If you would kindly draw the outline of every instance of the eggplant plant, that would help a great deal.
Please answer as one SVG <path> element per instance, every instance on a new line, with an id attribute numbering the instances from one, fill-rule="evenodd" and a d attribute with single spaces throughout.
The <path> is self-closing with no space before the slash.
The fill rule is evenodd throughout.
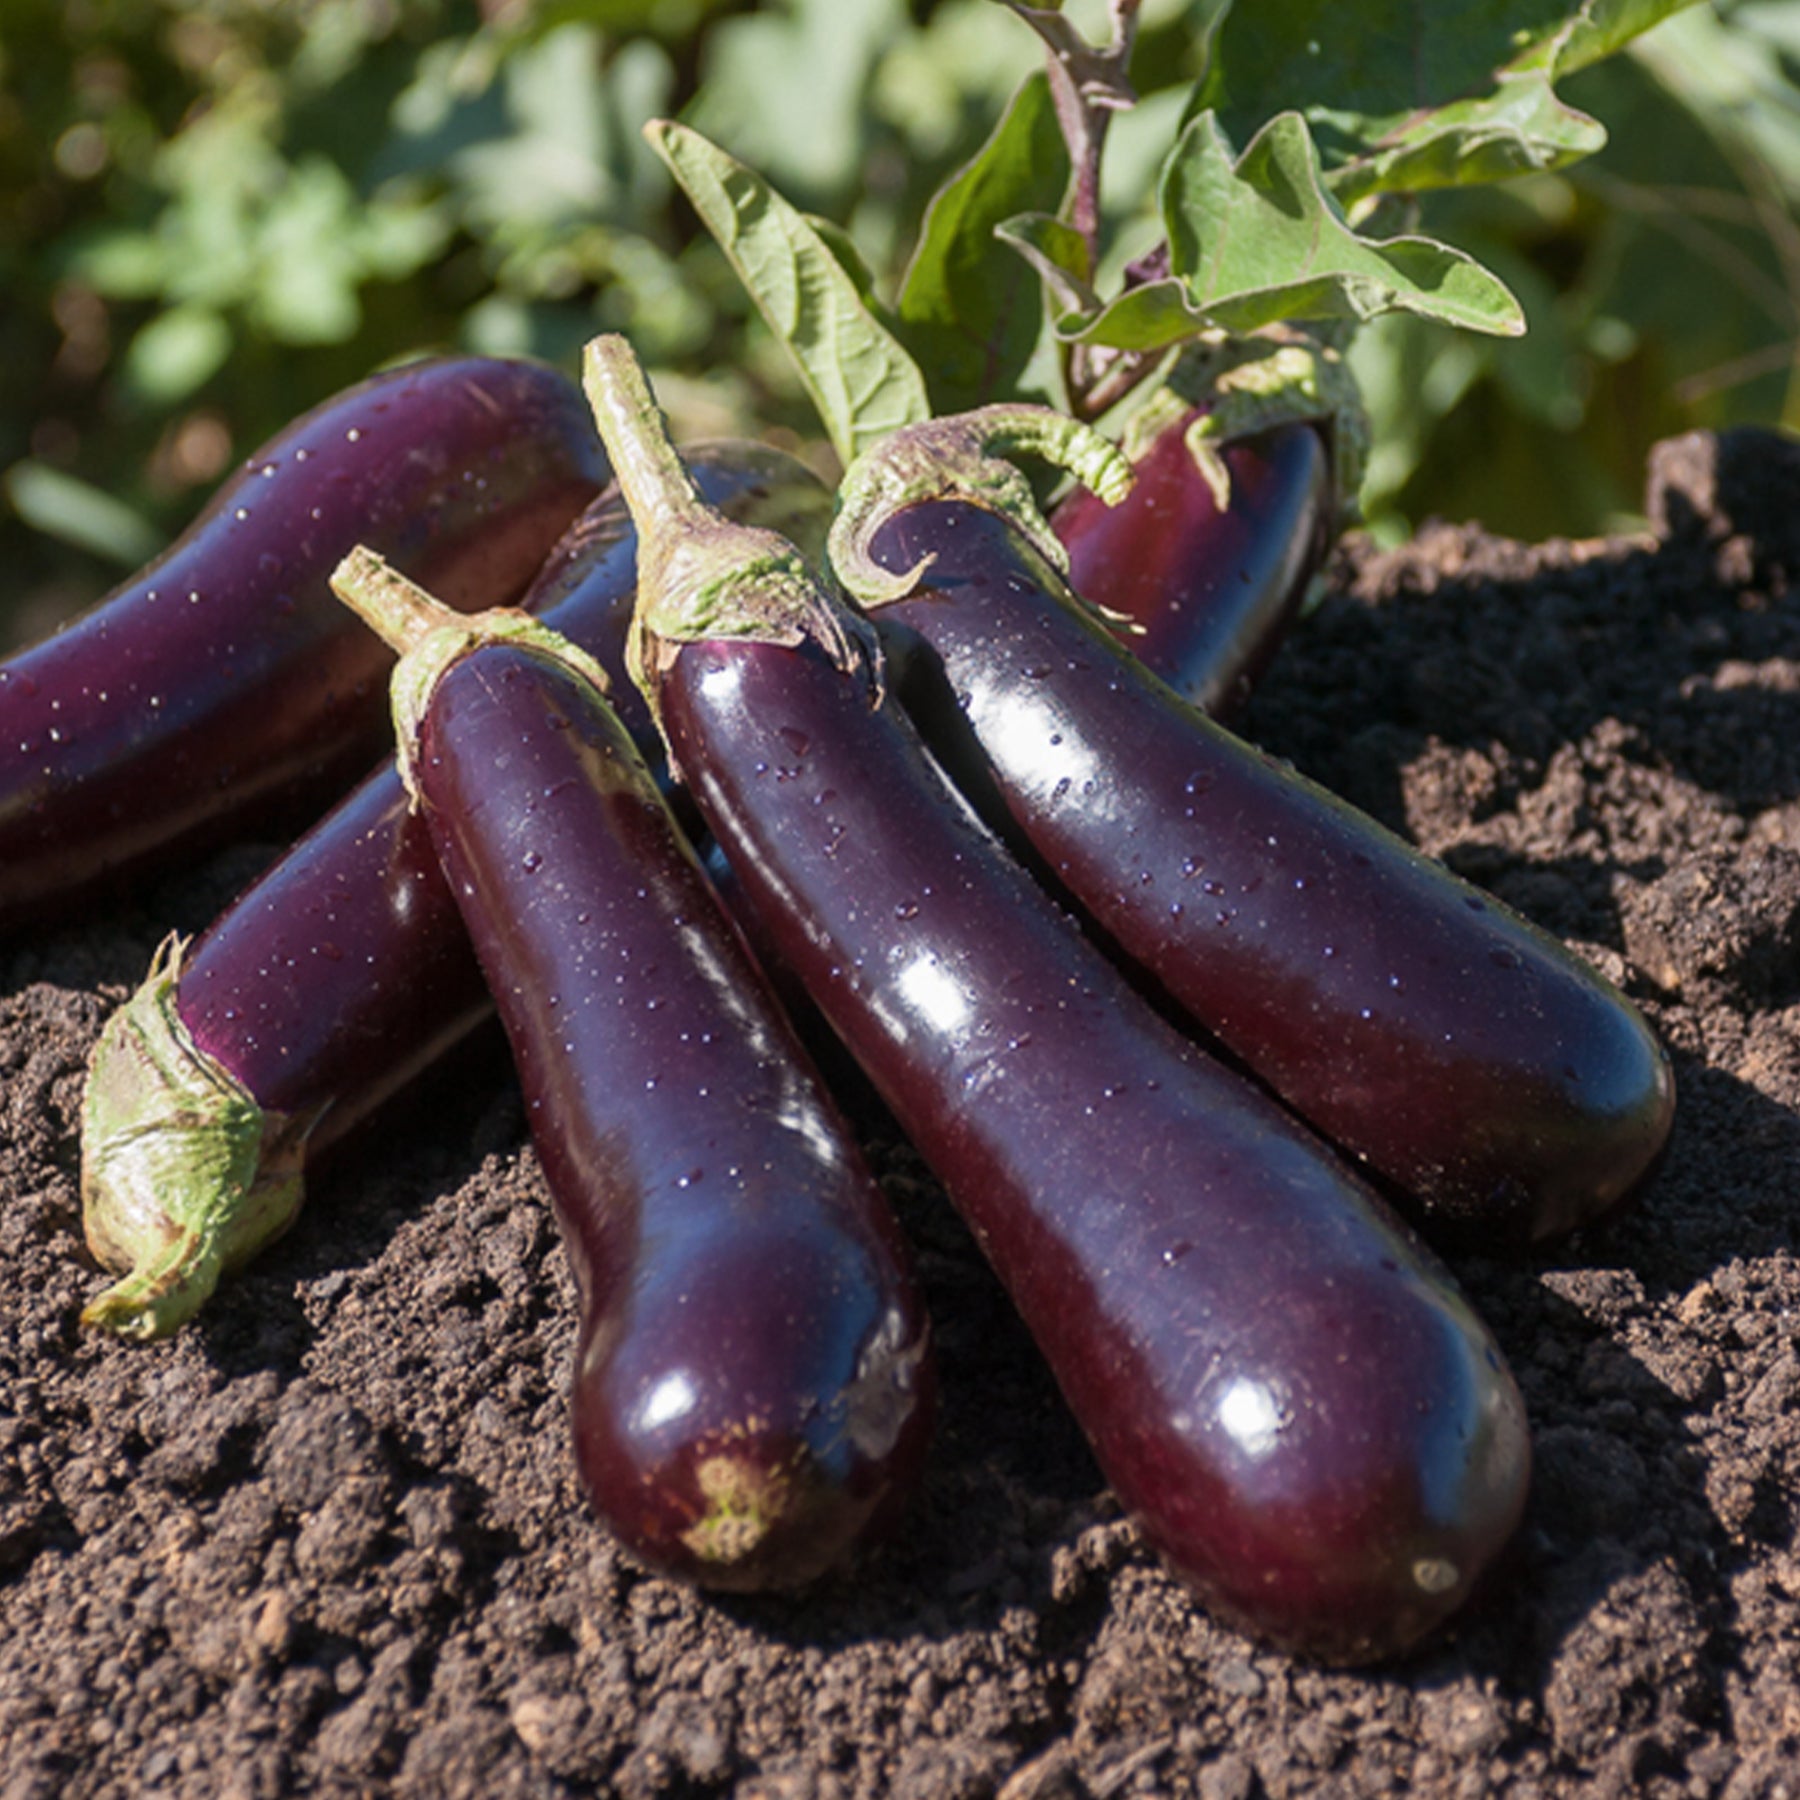
<path id="1" fill-rule="evenodd" d="M 1135 595 L 1205 585 L 1220 545 L 1244 569 L 1287 570 L 1299 593 L 1337 526 L 1354 516 L 1371 427 L 1345 359 L 1362 324 L 1390 312 L 1497 338 L 1521 334 L 1526 315 L 1505 282 L 1471 255 L 1418 230 L 1418 196 L 1571 166 L 1605 142 L 1604 128 L 1564 100 L 1558 86 L 1692 0 L 1619 0 L 1545 7 L 1504 0 L 1475 14 L 1382 0 L 1344 16 L 1310 0 L 1275 6 L 1197 8 L 1189 40 L 1195 78 L 1150 179 L 1109 200 L 1106 157 L 1114 120 L 1134 106 L 1139 0 L 1109 0 L 1105 37 L 1090 42 L 1064 8 L 1000 0 L 1043 42 L 1043 70 L 1025 77 L 987 141 L 933 196 L 902 267 L 884 282 L 837 233 L 824 231 L 730 152 L 681 122 L 653 121 L 645 131 L 789 356 L 846 466 L 892 430 L 992 403 L 1035 400 L 1129 438 L 1150 482 L 1113 524 L 1072 495 L 1066 518 L 1083 594 L 1116 612 L 1136 615 Z M 1240 492 L 1237 447 L 1294 422 L 1308 422 L 1323 440 L 1332 495 L 1322 504 L 1299 468 Z M 1214 701 L 1162 655 L 1154 627 L 1135 641 L 1152 668 L 1204 706 Z M 1195 562 L 1177 566 L 1191 508 Z M 1147 523 L 1174 495 L 1178 514 Z"/>

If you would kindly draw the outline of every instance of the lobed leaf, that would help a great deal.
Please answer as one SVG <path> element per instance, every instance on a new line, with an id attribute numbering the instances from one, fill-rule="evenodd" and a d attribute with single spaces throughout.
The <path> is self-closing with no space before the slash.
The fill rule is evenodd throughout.
<path id="1" fill-rule="evenodd" d="M 1212 107 L 1231 142 L 1246 142 L 1268 122 L 1272 95 L 1315 127 L 1329 187 L 1345 205 L 1382 193 L 1497 181 L 1523 172 L 1560 167 L 1594 152 L 1605 140 L 1601 126 L 1554 96 L 1553 83 L 1598 60 L 1695 0 L 1586 0 L 1572 8 L 1563 0 L 1474 0 L 1449 8 L 1415 0 L 1373 0 L 1357 9 L 1355 30 L 1344 29 L 1341 10 L 1318 0 L 1265 0 L 1264 5 L 1230 12 L 1217 32 L 1213 64 L 1190 110 Z"/>
<path id="2" fill-rule="evenodd" d="M 1490 184 L 1525 174 L 1561 168 L 1597 152 L 1605 145 L 1606 131 L 1597 121 L 1559 100 L 1544 73 L 1535 70 L 1503 76 L 1495 93 L 1482 99 L 1456 102 L 1430 112 L 1387 134 L 1381 147 L 1342 166 L 1328 178 L 1332 193 L 1345 207 L 1382 193 L 1415 192 L 1453 186 Z"/>
<path id="3" fill-rule="evenodd" d="M 1133 288 L 1091 317 L 1064 319 L 1063 332 L 1079 341 L 1137 350 L 1154 350 L 1213 327 L 1245 333 L 1281 320 L 1362 320 L 1399 309 L 1490 334 L 1515 335 L 1523 330 L 1523 313 L 1505 285 L 1464 253 L 1422 236 L 1373 239 L 1356 233 L 1322 183 L 1319 155 L 1303 119 L 1290 112 L 1271 120 L 1235 163 L 1216 118 L 1205 112 L 1188 125 L 1165 167 L 1161 201 L 1170 254 L 1170 278 Z"/>

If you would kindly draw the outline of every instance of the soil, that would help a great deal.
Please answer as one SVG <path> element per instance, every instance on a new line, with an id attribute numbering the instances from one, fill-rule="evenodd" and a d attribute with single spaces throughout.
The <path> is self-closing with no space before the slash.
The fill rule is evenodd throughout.
<path id="1" fill-rule="evenodd" d="M 170 1343 L 138 1349 L 83 1334 L 77 1309 L 102 1283 L 80 1242 L 75 1125 L 87 1050 L 168 928 L 199 929 L 270 852 L 252 845 L 153 884 L 112 915 L 10 943 L 0 961 L 0 1799 L 545 1796 L 1106 1800 L 1114 1796 L 1800 1796 L 1800 444 L 1750 432 L 1664 444 L 1650 465 L 1645 537 L 1527 546 L 1440 526 L 1393 553 L 1347 544 L 1324 602 L 1290 638 L 1246 719 L 1247 730 L 1576 945 L 1640 1001 L 1674 1053 L 1681 1099 L 1669 1155 L 1630 1211 L 1531 1264 L 1459 1256 L 1456 1269 L 1514 1362 L 1536 1429 L 1534 1498 L 1511 1558 L 1451 1631 L 1403 1665 L 1358 1672 L 1313 1669 L 1218 1627 L 1151 1562 L 1119 1515 L 1025 1335 L 930 1179 L 891 1138 L 876 1145 L 937 1317 L 945 1403 L 924 1491 L 900 1535 L 803 1596 L 717 1602 L 634 1569 L 583 1508 L 565 1437 L 573 1294 L 509 1076 L 491 1041 L 458 1061 L 327 1170 L 300 1225 Z"/>

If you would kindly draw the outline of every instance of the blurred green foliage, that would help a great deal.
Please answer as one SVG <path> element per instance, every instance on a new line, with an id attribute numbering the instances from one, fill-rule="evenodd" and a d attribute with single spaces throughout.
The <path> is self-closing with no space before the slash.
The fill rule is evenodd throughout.
<path id="1" fill-rule="evenodd" d="M 680 114 L 852 238 L 891 301 L 930 195 L 981 143 L 1041 54 L 1032 33 L 993 0 L 539 0 L 0 0 L 0 547 L 8 572 L 0 644 L 32 635 L 102 590 L 184 522 L 227 468 L 298 412 L 388 360 L 439 346 L 539 354 L 564 365 L 597 328 L 632 334 L 684 431 L 771 431 L 819 456 L 819 432 L 797 380 L 639 134 L 648 117 Z M 1423 200 L 1424 224 L 1496 268 L 1525 304 L 1532 330 L 1518 343 L 1473 338 L 1400 317 L 1366 330 L 1355 354 L 1378 428 L 1367 501 L 1375 524 L 1395 535 L 1429 512 L 1475 517 L 1524 536 L 1605 531 L 1635 508 L 1647 444 L 1670 431 L 1743 419 L 1800 425 L 1800 7 L 1762 0 L 1679 14 L 1629 54 L 1576 76 L 1567 96 L 1610 129 L 1608 149 L 1565 173 Z M 1202 63 L 1195 22 L 1215 7 L 1146 0 L 1135 66 L 1144 103 L 1115 124 L 1104 190 L 1117 258 L 1140 247 L 1154 169 Z M 1073 0 L 1068 9 L 1103 36 L 1104 8 Z"/>

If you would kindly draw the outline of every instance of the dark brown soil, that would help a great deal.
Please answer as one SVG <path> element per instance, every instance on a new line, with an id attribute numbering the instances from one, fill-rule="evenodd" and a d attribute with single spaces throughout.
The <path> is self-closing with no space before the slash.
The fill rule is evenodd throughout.
<path id="1" fill-rule="evenodd" d="M 1458 1268 L 1513 1359 L 1536 1424 L 1537 1483 L 1515 1556 L 1454 1632 L 1403 1668 L 1320 1673 L 1215 1627 L 1138 1548 L 993 1282 L 929 1182 L 898 1149 L 883 1156 L 939 1321 L 945 1414 L 923 1497 L 901 1538 L 804 1597 L 718 1604 L 633 1570 L 583 1509 L 563 1417 L 573 1298 L 511 1084 L 490 1046 L 339 1160 L 298 1229 L 173 1342 L 144 1350 L 85 1337 L 75 1315 L 100 1282 L 79 1240 L 75 1133 L 85 1054 L 168 927 L 198 928 L 258 864 L 253 850 L 144 888 L 129 911 L 8 945 L 0 956 L 0 1800 L 137 1796 L 678 1796 L 1060 1800 L 1121 1795 L 1800 1795 L 1800 517 L 1800 446 L 1750 434 L 1665 445 L 1650 474 L 1656 538 L 1531 548 L 1440 528 L 1398 553 L 1345 552 L 1332 595 L 1285 649 L 1247 723 L 1250 731 L 1585 950 L 1644 1004 L 1677 1058 L 1680 1114 L 1668 1160 L 1632 1212 L 1532 1267 L 1462 1258 Z"/>

